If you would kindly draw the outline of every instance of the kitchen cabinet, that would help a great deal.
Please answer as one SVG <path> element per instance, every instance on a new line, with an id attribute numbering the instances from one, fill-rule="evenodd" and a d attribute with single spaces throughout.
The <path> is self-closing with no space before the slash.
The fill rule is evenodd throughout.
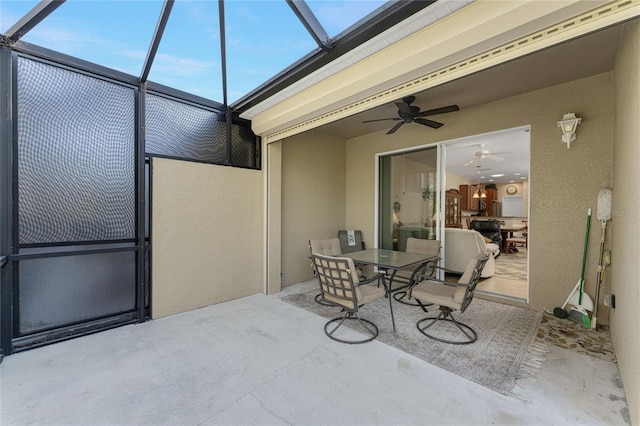
<path id="1" fill-rule="evenodd" d="M 461 210 L 477 211 L 482 215 L 493 216 L 493 201 L 497 201 L 498 197 L 497 190 L 489 188 L 484 189 L 488 197 L 484 198 L 472 198 L 477 185 L 459 185 L 462 200 L 461 205 Z"/>
<path id="2" fill-rule="evenodd" d="M 469 210 L 478 211 L 479 207 L 478 199 L 474 199 L 473 195 L 476 185 L 470 185 L 464 184 L 459 186 L 459 191 L 461 195 L 461 210 Z"/>

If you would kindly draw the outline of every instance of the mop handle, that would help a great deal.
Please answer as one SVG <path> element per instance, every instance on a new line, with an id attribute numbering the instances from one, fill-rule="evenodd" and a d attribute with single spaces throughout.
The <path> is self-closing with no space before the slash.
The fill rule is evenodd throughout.
<path id="1" fill-rule="evenodd" d="M 584 248 L 583 252 L 582 267 L 581 273 L 580 288 L 578 304 L 581 305 L 582 301 L 584 281 L 586 262 L 588 243 L 589 233 L 590 229 L 591 213 L 591 208 L 589 208 L 588 211 L 586 228 Z"/>

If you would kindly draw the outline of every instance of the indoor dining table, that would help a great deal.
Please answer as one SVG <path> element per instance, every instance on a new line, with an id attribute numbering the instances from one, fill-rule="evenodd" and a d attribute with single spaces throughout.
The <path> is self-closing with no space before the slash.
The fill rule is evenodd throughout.
<path id="1" fill-rule="evenodd" d="M 507 238 L 512 237 L 514 232 L 524 231 L 525 227 L 526 226 L 501 226 L 500 231 L 501 231 L 502 239 L 502 244 L 501 251 L 507 254 L 508 250 Z"/>
<path id="2" fill-rule="evenodd" d="M 438 258 L 437 256 L 384 249 L 373 248 L 364 250 L 342 254 L 341 256 L 351 258 L 355 264 L 362 265 L 370 265 L 391 273 L 389 281 L 383 280 L 383 284 L 386 291 L 386 296 L 389 300 L 390 311 L 393 329 L 395 333 L 396 327 L 393 313 L 392 300 L 392 293 L 405 288 L 409 286 L 409 283 L 404 283 L 396 288 L 392 288 L 393 281 L 397 271 L 410 268 L 414 270 Z"/>

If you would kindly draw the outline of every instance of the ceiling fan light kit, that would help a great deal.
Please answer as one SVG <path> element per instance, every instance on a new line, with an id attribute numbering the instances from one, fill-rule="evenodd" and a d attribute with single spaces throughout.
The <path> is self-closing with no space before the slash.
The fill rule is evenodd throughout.
<path id="1" fill-rule="evenodd" d="M 488 159 L 493 161 L 500 162 L 505 159 L 495 154 L 505 154 L 503 153 L 496 153 L 492 154 L 489 150 L 485 148 L 485 144 L 476 144 L 480 149 L 474 153 L 474 157 L 463 165 L 466 166 L 470 165 L 476 161 L 484 159 Z"/>
<path id="2" fill-rule="evenodd" d="M 425 118 L 427 116 L 459 111 L 460 109 L 458 105 L 454 105 L 423 111 L 422 112 L 418 106 L 411 105 L 415 100 L 415 96 L 408 96 L 402 99 L 402 102 L 394 102 L 398 109 L 398 117 L 368 120 L 362 122 L 365 123 L 390 120 L 391 121 L 399 121 L 385 134 L 390 134 L 394 133 L 405 124 L 409 124 L 413 122 L 436 129 L 441 127 L 445 124 Z"/>
<path id="3" fill-rule="evenodd" d="M 480 167 L 482 166 L 476 166 L 477 168 L 478 179 L 477 182 L 478 182 L 474 190 L 474 192 L 472 198 L 476 199 L 483 198 L 487 198 L 487 194 L 484 185 L 480 184 Z"/>

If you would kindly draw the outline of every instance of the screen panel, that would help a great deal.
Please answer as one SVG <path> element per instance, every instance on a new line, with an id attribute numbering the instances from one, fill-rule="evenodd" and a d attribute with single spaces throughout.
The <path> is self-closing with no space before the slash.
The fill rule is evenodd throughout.
<path id="1" fill-rule="evenodd" d="M 48 243 L 126 239 L 135 237 L 135 95 L 134 89 L 19 56 L 17 78 L 19 233 L 20 244 Z"/>
<path id="2" fill-rule="evenodd" d="M 134 310 L 136 303 L 136 282 L 135 263 L 136 252 L 132 251 L 56 257 L 22 260 L 19 269 L 19 330 L 21 335 Z"/>
<path id="3" fill-rule="evenodd" d="M 257 146 L 258 140 L 248 124 L 234 124 L 232 126 L 232 139 L 231 143 L 232 151 L 232 166 L 255 168 L 258 168 L 258 150 Z"/>
<path id="4" fill-rule="evenodd" d="M 226 160 L 226 125 L 223 114 L 219 113 L 151 94 L 148 94 L 146 100 L 146 130 L 145 149 L 146 153 L 171 157 L 188 159 L 223 164 Z"/>

